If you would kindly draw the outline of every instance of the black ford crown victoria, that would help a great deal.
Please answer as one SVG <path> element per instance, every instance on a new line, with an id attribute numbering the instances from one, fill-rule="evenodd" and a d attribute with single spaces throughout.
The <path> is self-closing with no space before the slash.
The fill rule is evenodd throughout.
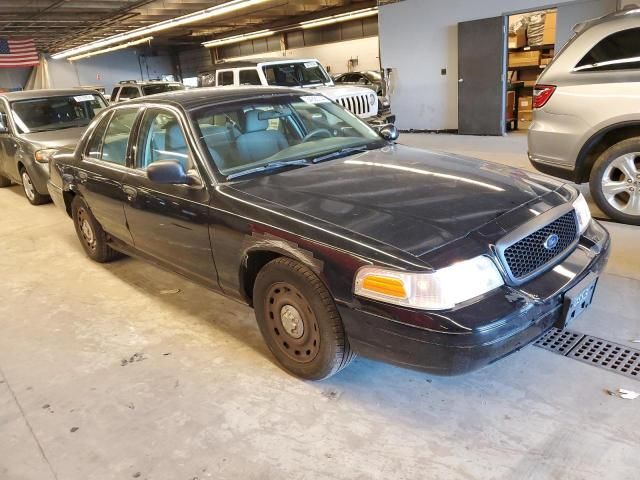
<path id="1" fill-rule="evenodd" d="M 123 253 L 142 257 L 253 306 L 262 335 L 278 362 L 287 370 L 308 380 L 326 378 L 346 366 L 356 353 L 443 375 L 459 374 L 481 367 L 527 345 L 553 326 L 562 327 L 588 306 L 609 251 L 609 234 L 591 217 L 584 198 L 571 186 L 508 167 L 395 145 L 392 127 L 377 132 L 325 97 L 296 90 L 269 88 L 201 89 L 149 97 L 110 107 L 94 120 L 73 154 L 53 156 L 49 188 L 52 199 L 72 217 L 82 245 L 90 258 L 103 263 Z"/>

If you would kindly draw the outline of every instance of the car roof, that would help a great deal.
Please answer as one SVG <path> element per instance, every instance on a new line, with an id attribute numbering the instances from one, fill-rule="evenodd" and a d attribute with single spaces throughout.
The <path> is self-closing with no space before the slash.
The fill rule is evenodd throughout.
<path id="1" fill-rule="evenodd" d="M 181 84 L 180 82 L 176 81 L 152 80 L 131 80 L 129 81 L 122 81 L 117 84 L 116 83 L 116 87 L 123 86 L 127 86 L 140 85 L 144 86 L 149 85 L 174 85 Z"/>
<path id="2" fill-rule="evenodd" d="M 205 87 L 186 90 L 162 93 L 137 98 L 126 102 L 126 105 L 141 103 L 155 102 L 172 104 L 181 106 L 186 110 L 194 109 L 202 106 L 219 104 L 245 100 L 257 99 L 262 97 L 287 94 L 300 95 L 304 90 L 285 87 L 238 86 L 240 87 Z"/>
<path id="3" fill-rule="evenodd" d="M 46 98 L 58 96 L 65 96 L 89 94 L 100 94 L 96 90 L 75 88 L 76 89 L 43 89 L 8 92 L 4 92 L 0 93 L 0 97 L 4 97 L 9 101 L 13 101 L 26 100 L 40 98 Z"/>
<path id="4" fill-rule="evenodd" d="M 577 24 L 574 28 L 575 32 L 579 33 L 595 26 L 603 24 L 610 24 L 615 29 L 617 23 L 626 23 L 628 19 L 632 19 L 636 21 L 640 21 L 640 8 L 636 7 L 632 7 L 623 10 L 614 12 L 598 18 Z"/>
<path id="5" fill-rule="evenodd" d="M 265 63 L 283 63 L 309 61 L 319 61 L 314 58 L 306 58 L 302 57 L 298 58 L 290 57 L 267 57 L 263 58 L 252 58 L 250 59 L 216 63 L 212 69 L 200 72 L 199 74 L 205 74 L 220 70 L 236 68 L 244 68 L 255 67 L 260 64 Z"/>

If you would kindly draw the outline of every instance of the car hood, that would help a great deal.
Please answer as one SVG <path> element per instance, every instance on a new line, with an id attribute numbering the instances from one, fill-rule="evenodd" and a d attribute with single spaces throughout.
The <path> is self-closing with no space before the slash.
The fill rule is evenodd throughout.
<path id="1" fill-rule="evenodd" d="M 31 143 L 36 145 L 40 148 L 55 148 L 59 149 L 64 148 L 75 148 L 82 135 L 87 127 L 79 127 L 75 128 L 71 128 L 55 130 L 43 132 L 35 132 L 21 135 L 21 137 Z"/>
<path id="2" fill-rule="evenodd" d="M 233 184 L 232 188 L 279 205 L 285 211 L 289 209 L 325 221 L 418 256 L 458 239 L 505 214 L 562 186 L 558 181 L 494 163 L 447 154 L 399 146 L 394 146 Z"/>
<path id="3" fill-rule="evenodd" d="M 323 86 L 312 87 L 306 86 L 303 89 L 320 93 L 334 100 L 339 98 L 350 97 L 371 93 L 371 89 L 363 87 L 349 86 L 339 86 L 335 85 L 329 86 Z"/>

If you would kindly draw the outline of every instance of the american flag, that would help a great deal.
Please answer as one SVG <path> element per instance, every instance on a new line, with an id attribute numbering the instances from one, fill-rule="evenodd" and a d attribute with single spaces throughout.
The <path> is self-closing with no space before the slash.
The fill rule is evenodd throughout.
<path id="1" fill-rule="evenodd" d="M 38 55 L 36 49 L 33 39 L 23 40 L 4 39 L 0 37 L 0 68 L 23 67 L 34 66 L 39 63 Z"/>

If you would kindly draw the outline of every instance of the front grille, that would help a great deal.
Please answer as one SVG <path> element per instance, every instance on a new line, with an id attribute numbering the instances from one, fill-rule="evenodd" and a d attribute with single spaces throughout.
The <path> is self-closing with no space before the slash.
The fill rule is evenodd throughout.
<path id="1" fill-rule="evenodd" d="M 371 109 L 368 100 L 368 95 L 364 94 L 351 97 L 344 97 L 337 100 L 339 104 L 356 115 L 361 116 L 370 113 Z"/>
<path id="2" fill-rule="evenodd" d="M 566 251 L 576 240 L 578 230 L 575 212 L 571 211 L 556 220 L 505 249 L 503 254 L 504 258 L 513 278 L 517 280 L 525 278 L 551 262 L 557 257 Z M 544 243 L 553 235 L 557 235 L 558 239 L 557 244 L 552 248 L 547 248 Z"/>

